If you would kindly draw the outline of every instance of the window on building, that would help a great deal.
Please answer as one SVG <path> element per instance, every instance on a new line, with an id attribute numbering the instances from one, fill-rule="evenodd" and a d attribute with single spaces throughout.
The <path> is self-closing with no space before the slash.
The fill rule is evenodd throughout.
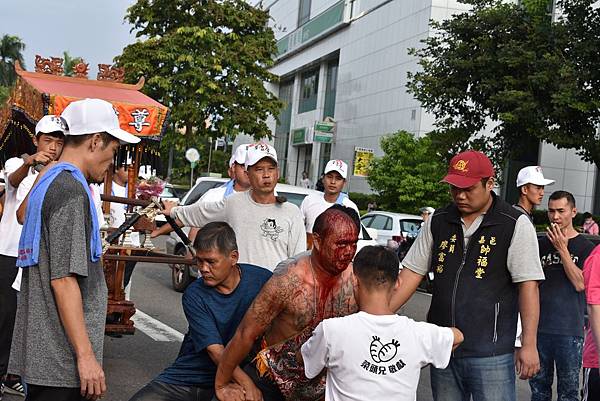
<path id="1" fill-rule="evenodd" d="M 311 0 L 299 0 L 298 22 L 298 27 L 300 27 L 310 20 L 310 18 Z"/>
<path id="2" fill-rule="evenodd" d="M 323 118 L 328 117 L 333 118 L 335 113 L 336 92 L 337 86 L 338 70 L 339 60 L 335 59 L 337 60 L 330 61 L 327 66 L 327 77 L 325 91 L 324 109 Z"/>
<path id="3" fill-rule="evenodd" d="M 282 81 L 279 88 L 279 98 L 284 104 L 284 105 L 279 114 L 279 123 L 276 125 L 274 141 L 274 146 L 279 159 L 279 164 L 281 167 L 281 173 L 282 177 L 285 177 L 287 165 L 289 139 L 290 133 L 292 109 L 293 93 L 294 80 L 292 79 L 287 81 Z"/>
<path id="4" fill-rule="evenodd" d="M 300 97 L 298 113 L 302 113 L 316 109 L 317 101 L 318 86 L 319 74 L 319 69 L 317 68 L 306 72 L 301 75 Z"/>

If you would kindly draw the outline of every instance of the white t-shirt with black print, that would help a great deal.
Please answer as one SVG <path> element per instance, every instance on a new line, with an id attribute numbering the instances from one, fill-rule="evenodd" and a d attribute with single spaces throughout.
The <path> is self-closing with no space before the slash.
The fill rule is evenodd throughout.
<path id="1" fill-rule="evenodd" d="M 394 315 L 372 315 L 362 311 L 345 317 L 326 319 L 317 326 L 312 336 L 301 348 L 306 376 L 310 378 L 317 376 L 323 369 L 327 367 L 326 390 L 325 401 L 369 401 L 376 400 L 415 401 L 421 368 L 430 363 L 437 368 L 444 368 L 448 365 L 452 349 L 454 336 L 451 329 L 423 322 L 417 322 L 404 316 Z"/>

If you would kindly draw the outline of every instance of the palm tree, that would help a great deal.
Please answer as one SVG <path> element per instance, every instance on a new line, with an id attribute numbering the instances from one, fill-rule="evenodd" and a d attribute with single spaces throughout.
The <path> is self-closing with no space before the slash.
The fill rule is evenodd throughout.
<path id="1" fill-rule="evenodd" d="M 67 76 L 72 76 L 74 75 L 73 68 L 75 66 L 79 63 L 83 61 L 81 57 L 71 57 L 68 51 L 64 51 L 63 54 L 63 60 L 64 75 Z"/>
<path id="2" fill-rule="evenodd" d="M 0 86 L 10 87 L 16 81 L 16 74 L 14 68 L 15 61 L 18 61 L 24 68 L 24 62 L 22 52 L 25 48 L 25 45 L 19 37 L 10 35 L 4 35 L 0 40 Z"/>

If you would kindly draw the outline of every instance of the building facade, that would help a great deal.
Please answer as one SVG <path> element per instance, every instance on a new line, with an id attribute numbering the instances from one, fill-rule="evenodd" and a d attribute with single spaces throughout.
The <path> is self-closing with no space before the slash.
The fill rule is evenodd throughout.
<path id="1" fill-rule="evenodd" d="M 350 166 L 347 191 L 369 192 L 370 188 L 360 168 L 361 158 L 370 154 L 382 155 L 379 144 L 382 136 L 403 129 L 420 137 L 433 129 L 433 119 L 406 90 L 407 73 L 418 69 L 417 59 L 408 54 L 408 49 L 418 47 L 430 33 L 429 21 L 445 19 L 468 8 L 455 0 L 275 0 L 266 4 L 272 18 L 271 24 L 276 34 L 278 52 L 272 72 L 280 77 L 280 83 L 269 87 L 285 104 L 277 124 L 274 119 L 270 123 L 273 135 L 273 143 L 281 160 L 282 175 L 290 184 L 298 184 L 305 170 L 314 184 L 328 159 L 333 158 L 345 160 Z M 515 198 L 514 178 L 520 166 L 538 164 L 544 168 L 545 175 L 556 180 L 556 185 L 548 188 L 548 193 L 555 189 L 565 189 L 575 194 L 580 211 L 593 210 L 595 201 L 596 167 L 582 161 L 574 152 L 535 142 L 524 159 L 512 162 L 506 172 L 505 187 L 502 192 L 509 201 Z M 335 126 L 333 136 L 328 130 Z"/>

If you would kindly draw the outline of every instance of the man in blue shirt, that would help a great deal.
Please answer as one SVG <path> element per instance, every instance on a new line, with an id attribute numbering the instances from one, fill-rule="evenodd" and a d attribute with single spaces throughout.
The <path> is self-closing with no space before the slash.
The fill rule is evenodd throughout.
<path id="1" fill-rule="evenodd" d="M 237 263 L 239 257 L 234 230 L 226 222 L 213 222 L 206 225 L 198 232 L 194 244 L 197 253 L 198 267 L 202 277 L 191 284 L 184 293 L 182 301 L 185 314 L 189 324 L 189 330 L 185 336 L 178 356 L 174 363 L 132 397 L 130 401 L 210 401 L 214 394 L 214 381 L 218 364 L 224 348 L 232 337 L 250 305 L 264 284 L 271 277 L 271 272 L 258 266 Z M 242 387 L 248 399 L 259 399 L 260 393 L 249 376 L 238 367 L 234 371 L 234 379 L 238 385 Z"/>

